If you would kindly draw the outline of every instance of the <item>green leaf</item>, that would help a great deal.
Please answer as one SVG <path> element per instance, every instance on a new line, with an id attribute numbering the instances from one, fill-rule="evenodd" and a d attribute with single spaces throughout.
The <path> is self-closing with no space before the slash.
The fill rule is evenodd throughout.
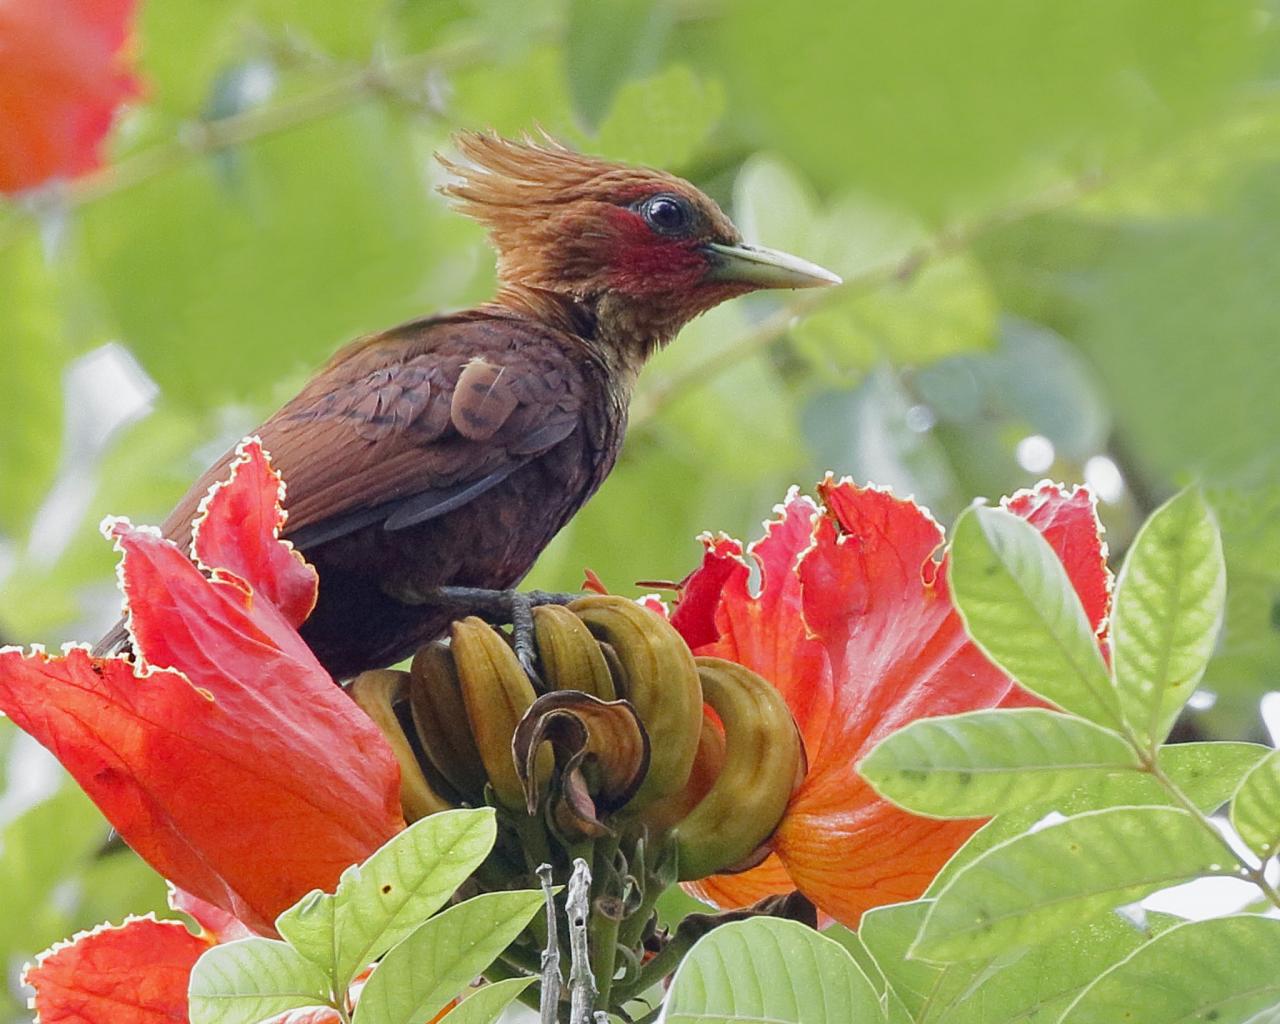
<path id="1" fill-rule="evenodd" d="M 848 470 L 855 479 L 870 479 L 891 487 L 898 493 L 910 493 L 936 511 L 953 510 L 963 506 L 957 495 L 954 467 L 934 432 L 913 430 L 914 417 L 919 415 L 916 402 L 900 374 L 887 363 L 876 367 L 854 391 L 836 389 L 817 393 L 802 412 L 806 441 L 822 464 L 838 464 Z"/>
<path id="2" fill-rule="evenodd" d="M 278 916 L 275 925 L 278 932 L 294 949 L 321 968 L 331 977 L 335 974 L 335 910 L 333 896 L 317 889 L 310 892 Z"/>
<path id="3" fill-rule="evenodd" d="M 191 974 L 188 1013 L 192 1024 L 254 1024 L 289 1010 L 333 1005 L 329 979 L 325 972 L 284 942 L 260 938 L 247 938 L 212 947 L 197 962 Z"/>
<path id="4" fill-rule="evenodd" d="M 1280 677 L 1280 636 L 1275 609 L 1280 606 L 1280 474 L 1270 473 L 1273 482 L 1262 486 L 1218 487 L 1207 493 L 1222 533 L 1229 582 L 1222 636 L 1200 687 L 1213 693 L 1217 699 L 1211 709 L 1197 713 L 1197 718 L 1217 735 L 1237 735 L 1256 730 L 1259 716 L 1258 695 Z"/>
<path id="5" fill-rule="evenodd" d="M 955 854 L 930 885 L 927 895 L 936 895 L 960 870 L 987 850 L 1026 831 L 1052 810 L 1067 816 L 1108 807 L 1134 805 L 1177 806 L 1172 797 L 1151 775 L 1143 773 L 1125 773 L 1103 777 L 1052 800 L 1000 814 L 981 829 Z M 1158 756 L 1159 765 L 1172 782 L 1203 812 L 1211 813 L 1228 800 L 1245 774 L 1268 753 L 1268 748 L 1257 744 L 1226 742 L 1202 742 L 1161 747 Z"/>
<path id="6" fill-rule="evenodd" d="M 985 816 L 1042 802 L 1108 773 L 1139 769 L 1136 757 L 1121 736 L 1089 722 L 1052 711 L 1031 708 L 985 711 L 919 720 L 883 739 L 857 767 L 880 794 L 916 813 L 952 818 Z"/>
<path id="7" fill-rule="evenodd" d="M 151 106 L 176 115 L 193 116 L 201 111 L 218 70 L 235 60 L 236 43 L 240 41 L 244 0 L 212 4 L 199 0 L 168 0 L 164 3 L 141 5 L 138 10 L 138 30 L 139 62 L 147 88 L 146 99 Z"/>
<path id="8" fill-rule="evenodd" d="M 613 0 L 605 5 L 595 0 L 570 0 L 565 31 L 565 59 L 568 85 L 575 106 L 589 124 L 597 124 L 609 109 L 615 93 L 629 78 L 649 73 L 656 67 L 674 21 L 672 5 L 664 0 Z"/>
<path id="9" fill-rule="evenodd" d="M 673 66 L 660 74 L 641 80 L 629 82 L 619 90 L 609 114 L 600 127 L 597 142 L 601 150 L 612 158 L 656 167 L 678 167 L 689 162 L 723 113 L 725 105 L 724 91 L 718 80 L 704 81 L 685 66 Z"/>
<path id="10" fill-rule="evenodd" d="M 0 958 L 7 962 L 21 962 L 79 927 L 89 927 L 101 919 L 70 916 L 66 900 L 50 898 L 60 888 L 74 892 L 106 835 L 106 826 L 99 811 L 72 781 L 64 778 L 60 788 L 52 795 L 5 822 L 0 830 L 0 885 L 5 911 L 0 917 Z M 7 720 L 2 725 L 13 728 Z"/>
<path id="11" fill-rule="evenodd" d="M 471 227 L 431 199 L 422 184 L 422 160 L 405 123 L 383 107 L 371 102 L 346 113 L 301 125 L 203 160 L 193 160 L 134 189 L 118 191 L 82 208 L 78 225 L 85 272 L 114 329 L 171 399 L 197 410 L 229 402 L 264 402 L 273 397 L 282 377 L 316 368 L 342 343 L 359 334 L 457 300 L 472 271 L 458 244 Z"/>
<path id="12" fill-rule="evenodd" d="M 698 941 L 682 963 L 671 984 L 664 1015 L 667 1024 L 715 1024 L 732 1021 L 767 1021 L 771 1024 L 829 1024 L 834 1021 L 869 1022 L 882 1019 L 874 987 L 840 944 L 798 923 L 779 919 L 758 918 L 719 926 Z"/>
<path id="13" fill-rule="evenodd" d="M 944 1022 L 948 1024 L 1056 1024 L 1059 1015 L 1077 994 L 1104 970 L 1150 939 L 1152 934 L 1178 919 L 1150 914 L 1145 929 L 1118 915 L 1107 915 L 1094 922 L 1073 929 L 1039 947 L 966 962 L 943 964 L 907 959 L 907 953 L 933 901 L 923 900 L 873 909 L 863 916 L 858 933 L 916 1022 Z"/>
<path id="14" fill-rule="evenodd" d="M 374 44 L 388 4 L 377 0 L 361 3 L 315 3 L 308 0 L 250 0 L 249 7 L 268 29 L 279 33 L 299 31 L 331 55 L 365 59 Z"/>
<path id="15" fill-rule="evenodd" d="M 416 1024 L 429 1019 L 466 987 L 470 980 L 484 971 L 515 939 L 543 904 L 542 894 L 537 891 L 491 892 L 466 901 L 428 920 L 385 955 L 362 992 L 354 1020 L 356 1024 Z"/>
<path id="16" fill-rule="evenodd" d="M 1115 592 L 1112 632 L 1116 683 L 1126 721 L 1141 740 L 1152 745 L 1161 742 L 1206 669 L 1220 628 L 1225 600 L 1226 576 L 1221 537 L 1201 490 L 1192 487 L 1175 496 L 1147 519 L 1126 556 Z"/>
<path id="17" fill-rule="evenodd" d="M 849 954 L 871 983 L 879 1001 L 886 1024 L 912 1024 L 913 1016 L 903 1001 L 890 984 L 887 976 L 862 940 L 859 934 L 838 923 L 822 930 L 822 934 L 840 944 Z"/>
<path id="18" fill-rule="evenodd" d="M 1150 928 L 1160 929 L 1179 919 L 1148 914 L 1148 929 L 1143 929 L 1118 914 L 1110 914 L 1032 949 L 978 983 L 942 1019 L 952 1024 L 1056 1024 L 1063 1011 L 1098 975 L 1152 939 Z"/>
<path id="19" fill-rule="evenodd" d="M 5 353 L 5 400 L 0 406 L 0 481 L 0 531 L 25 537 L 30 518 L 54 478 L 61 441 L 63 412 L 62 372 L 70 356 L 58 310 L 65 304 L 57 276 L 42 253 L 37 232 L 30 231 L 14 244 L 0 247 L 0 331 Z"/>
<path id="20" fill-rule="evenodd" d="M 971 989 L 974 979 L 985 972 L 991 964 L 991 958 L 964 963 L 942 964 L 908 958 L 907 954 L 933 904 L 933 900 L 920 900 L 871 909 L 861 919 L 858 935 L 885 977 L 891 989 L 914 1020 L 934 1019 L 959 1000 Z"/>
<path id="21" fill-rule="evenodd" d="M 1211 873 L 1222 873 L 1239 867 L 1234 857 L 1187 812 L 1170 808 L 1122 807 L 1082 814 L 1010 840 L 985 852 L 961 871 L 940 891 L 911 954 L 944 961 L 972 959 L 1042 942 L 1109 909 L 1139 899 L 1156 890 Z"/>
<path id="22" fill-rule="evenodd" d="M 1276 952 L 1280 947 L 1280 920 L 1242 915 L 1187 923 L 1168 930 L 1104 974 L 1085 990 L 1062 1018 L 1062 1024 L 1109 1024 L 1132 1019 L 1134 1008 L 1141 1007 L 1141 1024 L 1184 1024 L 1191 1021 L 1212 1021 L 1218 1024 L 1243 1024 L 1260 1011 L 1280 1006 L 1280 973 L 1276 969 Z"/>
<path id="23" fill-rule="evenodd" d="M 931 262 L 904 281 L 895 281 L 874 289 L 848 288 L 843 297 L 804 318 L 791 333 L 797 348 L 820 369 L 825 366 L 836 371 L 866 369 L 884 360 L 907 365 L 925 364 L 955 354 L 989 347 L 995 333 L 995 302 L 977 261 L 965 254 Z"/>
<path id="24" fill-rule="evenodd" d="M 1092 628 L 1060 559 L 1041 534 L 1024 520 L 1001 509 L 976 507 L 967 510 L 956 523 L 951 548 L 950 580 L 958 609 L 972 638 L 985 653 L 1025 687 L 1061 707 L 1106 726 L 1120 725 L 1116 694 Z"/>
<path id="25" fill-rule="evenodd" d="M 508 979 L 486 984 L 467 997 L 443 1018 L 444 1024 L 492 1024 L 499 1019 L 510 1004 L 537 979 L 529 977 Z"/>
<path id="26" fill-rule="evenodd" d="M 337 989 L 345 990 L 354 976 L 434 914 L 481 863 L 491 849 L 497 833 L 492 808 L 443 812 L 420 820 L 391 839 L 362 864 L 345 869 L 333 896 L 314 890 L 279 916 L 275 927 L 292 946 L 335 977 Z"/>
<path id="27" fill-rule="evenodd" d="M 1273 751 L 1257 764 L 1242 781 L 1233 798 L 1230 813 L 1231 824 L 1251 850 L 1264 860 L 1274 855 L 1280 847 L 1280 750 Z"/>
<path id="28" fill-rule="evenodd" d="M 1258 36 L 1247 0 L 1095 2 L 1071 5 L 972 0 L 956 5 L 917 0 L 892 3 L 851 3 L 841 0 L 782 5 L 774 0 L 738 0 L 722 7 L 715 42 L 702 58 L 723 68 L 750 135 L 793 155 L 829 185 L 856 180 L 867 190 L 921 208 L 946 212 L 1026 183 L 1029 163 L 1038 170 L 1069 153 L 1091 161 L 1156 147 L 1218 107 L 1222 97 L 1254 69 L 1249 55 Z"/>
<path id="29" fill-rule="evenodd" d="M 1240 781 L 1268 752 L 1268 748 L 1260 744 L 1240 742 L 1195 742 L 1162 747 L 1158 753 L 1158 764 L 1170 780 L 1201 810 L 1207 813 L 1215 811 L 1229 799 Z"/>
<path id="30" fill-rule="evenodd" d="M 361 865 L 345 870 L 333 898 L 336 962 L 335 975 L 341 987 L 436 912 L 481 863 L 492 848 L 497 833 L 492 808 L 452 810 L 428 816 L 397 835 Z"/>

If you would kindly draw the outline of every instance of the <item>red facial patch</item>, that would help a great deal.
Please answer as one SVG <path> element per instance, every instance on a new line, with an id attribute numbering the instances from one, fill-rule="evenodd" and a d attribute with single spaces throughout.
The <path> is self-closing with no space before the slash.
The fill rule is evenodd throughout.
<path id="1" fill-rule="evenodd" d="M 604 215 L 607 225 L 606 251 L 602 255 L 609 289 L 632 296 L 654 295 L 687 291 L 700 284 L 707 270 L 707 261 L 696 240 L 666 237 L 655 232 L 637 211 L 624 207 L 611 207 Z"/>

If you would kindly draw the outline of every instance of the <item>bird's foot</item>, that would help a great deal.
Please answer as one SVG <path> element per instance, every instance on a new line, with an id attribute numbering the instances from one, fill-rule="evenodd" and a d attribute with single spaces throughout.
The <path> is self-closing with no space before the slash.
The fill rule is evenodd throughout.
<path id="1" fill-rule="evenodd" d="M 480 616 L 492 624 L 511 624 L 514 651 L 522 667 L 532 681 L 541 684 L 536 665 L 537 661 L 533 617 L 533 608 L 541 605 L 552 604 L 566 605 L 580 598 L 581 594 L 561 592 L 502 590 L 456 586 L 435 587 L 421 595 L 424 603 L 437 605 Z"/>

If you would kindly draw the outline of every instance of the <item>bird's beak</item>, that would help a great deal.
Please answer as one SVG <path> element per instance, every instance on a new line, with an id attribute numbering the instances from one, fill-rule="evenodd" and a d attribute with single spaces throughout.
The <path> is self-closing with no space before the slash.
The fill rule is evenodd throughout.
<path id="1" fill-rule="evenodd" d="M 708 256 L 710 267 L 705 280 L 748 284 L 760 288 L 779 288 L 794 289 L 837 285 L 843 283 L 840 277 L 815 264 L 785 253 L 756 246 L 710 243 L 702 247 Z"/>

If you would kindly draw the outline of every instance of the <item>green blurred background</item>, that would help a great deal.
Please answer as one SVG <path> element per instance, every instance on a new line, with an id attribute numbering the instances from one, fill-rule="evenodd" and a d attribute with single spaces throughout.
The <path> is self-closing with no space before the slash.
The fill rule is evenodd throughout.
<path id="1" fill-rule="evenodd" d="M 496 0 L 142 0 L 133 47 L 147 93 L 117 124 L 104 172 L 0 205 L 0 634 L 17 643 L 93 639 L 118 611 L 110 550 L 94 526 L 108 512 L 155 523 L 206 464 L 280 402 L 338 345 L 358 333 L 486 298 L 494 280 L 481 230 L 446 209 L 432 155 L 458 126 L 513 132 L 539 126 L 588 151 L 686 174 L 725 204 L 749 238 L 822 262 L 847 278 L 844 288 L 737 300 L 692 324 L 645 374 L 622 461 L 599 495 L 543 556 L 531 583 L 572 589 L 587 566 L 624 593 L 635 579 L 680 578 L 696 563 L 700 530 L 752 535 L 791 483 L 809 486 L 828 468 L 914 495 L 945 521 L 977 495 L 993 499 L 1045 476 L 1094 485 L 1118 556 L 1143 516 L 1183 481 L 1206 484 L 1226 535 L 1231 599 L 1222 645 L 1181 734 L 1263 739 L 1260 699 L 1280 678 L 1280 258 L 1280 5 L 1273 0 L 867 0 L 782 4 L 767 0 Z M 80 927 L 163 905 L 162 884 L 126 852 L 98 855 L 107 831 L 96 810 L 0 721 L 0 954 L 16 994 L 16 968 L 36 950 Z M 0 997 L 0 1019 L 25 1019 L 20 996 Z"/>

